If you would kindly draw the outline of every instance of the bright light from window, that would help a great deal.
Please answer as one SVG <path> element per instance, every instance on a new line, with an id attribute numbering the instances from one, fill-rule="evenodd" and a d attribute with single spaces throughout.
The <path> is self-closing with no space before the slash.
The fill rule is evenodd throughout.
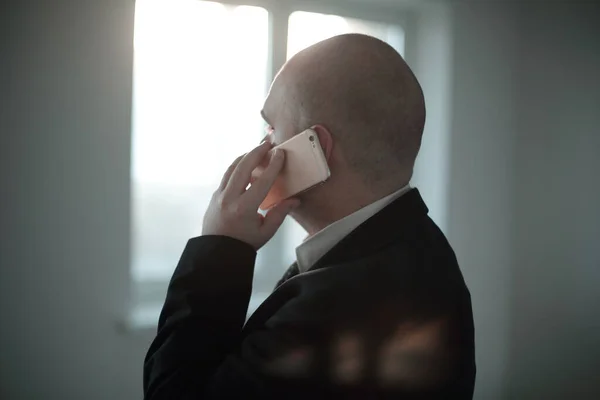
<path id="1" fill-rule="evenodd" d="M 133 272 L 136 279 L 168 279 L 187 239 L 200 234 L 203 213 L 223 173 L 235 157 L 257 144 L 263 133 L 263 123 L 259 114 L 267 87 L 268 33 L 268 12 L 262 8 L 245 6 L 226 6 L 218 3 L 195 0 L 137 0 L 134 41 L 135 48 L 134 71 L 132 167 L 133 255 Z"/>
<path id="2" fill-rule="evenodd" d="M 299 11 L 291 14 L 289 21 L 288 46 L 287 55 L 288 59 L 300 51 L 322 40 L 338 35 L 350 33 L 360 33 L 372 36 L 387 42 L 397 50 L 400 54 L 404 54 L 404 31 L 398 26 L 333 15 L 331 15 Z"/>
<path id="3" fill-rule="evenodd" d="M 264 124 L 259 113 L 266 93 L 269 45 L 268 11 L 259 7 L 233 6 L 198 0 L 137 0 L 134 39 L 135 50 L 134 65 L 132 166 L 132 245 L 133 278 L 139 281 L 165 281 L 169 279 L 187 240 L 200 234 L 203 216 L 211 196 L 228 165 L 239 155 L 254 147 L 264 134 Z M 319 41 L 338 34 L 353 32 L 365 33 L 386 40 L 402 53 L 404 42 L 402 30 L 393 26 L 337 16 L 295 11 L 289 18 L 288 41 L 288 57 Z M 286 268 L 295 258 L 295 248 L 305 236 L 305 232 L 289 219 L 278 234 L 278 238 L 261 252 L 255 272 L 254 291 L 263 294 L 271 290 Z"/>

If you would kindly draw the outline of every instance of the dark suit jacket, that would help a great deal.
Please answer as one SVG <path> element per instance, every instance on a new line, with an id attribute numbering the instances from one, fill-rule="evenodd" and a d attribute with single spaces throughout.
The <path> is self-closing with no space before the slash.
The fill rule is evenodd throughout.
<path id="1" fill-rule="evenodd" d="M 247 244 L 228 237 L 204 236 L 189 240 L 170 283 L 165 304 L 159 320 L 158 333 L 146 356 L 144 370 L 145 399 L 264 398 L 437 398 L 460 399 L 472 398 L 475 377 L 474 334 L 470 296 L 451 248 L 441 231 L 427 215 L 428 211 L 417 190 L 413 189 L 362 224 L 333 248 L 307 272 L 293 277 L 279 286 L 244 325 L 250 295 L 256 252 Z"/>

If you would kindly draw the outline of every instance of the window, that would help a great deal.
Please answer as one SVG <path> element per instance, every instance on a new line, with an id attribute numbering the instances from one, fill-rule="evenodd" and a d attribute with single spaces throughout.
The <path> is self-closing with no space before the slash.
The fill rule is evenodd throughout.
<path id="1" fill-rule="evenodd" d="M 273 74 L 280 67 L 272 47 L 286 43 L 275 30 L 286 25 L 274 20 L 266 8 L 246 5 L 233 5 L 195 0 L 137 0 L 136 7 L 134 40 L 134 69 L 131 184 L 132 188 L 132 271 L 134 286 L 134 307 L 154 303 L 148 323 L 155 324 L 157 315 L 154 309 L 163 302 L 167 283 L 188 238 L 200 235 L 203 215 L 211 196 L 227 167 L 235 157 L 256 145 L 264 135 L 264 124 L 259 113 Z M 316 42 L 341 33 L 360 32 L 381 38 L 403 52 L 404 39 L 402 30 L 396 26 L 337 16 L 300 11 L 287 13 L 287 57 Z M 295 258 L 295 248 L 306 234 L 294 221 L 288 220 L 273 240 L 258 253 L 251 311 L 271 292 L 276 282 Z"/>
<path id="2" fill-rule="evenodd" d="M 259 141 L 264 130 L 259 113 L 267 85 L 268 13 L 262 8 L 242 6 L 230 7 L 217 3 L 189 0 L 138 0 L 136 7 L 133 112 L 132 180 L 133 208 L 133 273 L 136 280 L 161 280 L 168 279 L 187 239 L 200 234 L 203 212 L 213 191 L 220 180 L 220 175 L 234 159 Z"/>
<path id="3" fill-rule="evenodd" d="M 400 54 L 404 55 L 404 32 L 399 26 L 368 21 L 334 15 L 329 15 L 302 11 L 298 11 L 291 14 L 289 18 L 288 32 L 288 45 L 287 58 L 289 59 L 298 52 L 318 42 L 337 35 L 349 33 L 360 33 L 369 35 L 385 41 L 394 47 Z"/>

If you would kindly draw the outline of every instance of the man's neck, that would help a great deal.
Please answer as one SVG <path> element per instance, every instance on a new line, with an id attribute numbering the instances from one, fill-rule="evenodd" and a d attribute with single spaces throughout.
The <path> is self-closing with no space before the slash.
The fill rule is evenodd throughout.
<path id="1" fill-rule="evenodd" d="M 401 188 L 394 188 L 376 193 L 367 192 L 347 194 L 344 198 L 337 198 L 329 197 L 324 204 L 318 204 L 302 207 L 290 214 L 307 232 L 309 237 L 315 234 L 330 225 L 392 193 L 393 193 Z"/>
<path id="2" fill-rule="evenodd" d="M 301 210 L 295 211 L 290 214 L 296 221 L 301 226 L 304 228 L 310 237 L 337 221 L 347 216 L 360 209 L 362 207 L 356 206 L 354 207 L 341 207 L 337 208 L 333 207 L 321 208 L 317 210 Z"/>

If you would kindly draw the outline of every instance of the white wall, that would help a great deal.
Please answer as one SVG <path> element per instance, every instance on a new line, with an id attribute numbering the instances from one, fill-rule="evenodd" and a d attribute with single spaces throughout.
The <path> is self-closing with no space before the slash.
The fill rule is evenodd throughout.
<path id="1" fill-rule="evenodd" d="M 453 48 L 450 147 L 446 231 L 456 251 L 472 295 L 475 320 L 478 370 L 475 397 L 483 399 L 600 398 L 600 382 L 597 378 L 600 361 L 600 293 L 597 288 L 600 276 L 600 255 L 596 249 L 600 231 L 600 82 L 598 75 L 600 68 L 600 7 L 592 2 L 457 2 L 452 7 Z"/>
<path id="2" fill-rule="evenodd" d="M 13 2 L 3 5 L 0 27 L 2 37 L 0 180 L 2 205 L 0 213 L 0 399 L 133 399 L 141 397 L 142 358 L 150 337 L 127 336 L 118 331 L 117 322 L 126 307 L 129 279 L 129 179 L 132 24 L 134 1 L 105 0 L 92 2 L 29 2 Z"/>
<path id="3" fill-rule="evenodd" d="M 510 269 L 511 199 L 513 195 L 513 147 L 515 127 L 514 94 L 514 68 L 516 35 L 515 8 L 511 3 L 456 2 L 453 7 L 453 65 L 451 106 L 452 111 L 450 147 L 449 190 L 447 201 L 448 237 L 455 250 L 466 281 L 471 291 L 475 323 L 477 375 L 475 397 L 479 399 L 504 399 L 509 346 L 508 338 L 510 319 L 508 300 L 511 296 Z"/>
<path id="4" fill-rule="evenodd" d="M 515 252 L 512 281 L 511 359 L 510 390 L 511 398 L 528 399 L 551 398 L 600 399 L 600 289 L 600 253 L 598 249 L 600 232 L 600 3 L 580 2 L 574 5 L 565 3 L 540 4 L 532 3 L 523 8 L 518 57 L 517 137 L 515 159 L 515 221 L 513 235 Z"/>
<path id="5" fill-rule="evenodd" d="M 430 211 L 430 215 L 443 230 L 447 232 L 447 202 L 449 187 L 449 147 L 451 132 L 451 110 L 450 101 L 453 69 L 452 10 L 445 3 L 431 4 L 414 11 L 408 21 L 406 51 L 406 59 L 420 82 L 426 101 L 426 121 L 422 143 L 411 184 L 418 187 Z"/>

